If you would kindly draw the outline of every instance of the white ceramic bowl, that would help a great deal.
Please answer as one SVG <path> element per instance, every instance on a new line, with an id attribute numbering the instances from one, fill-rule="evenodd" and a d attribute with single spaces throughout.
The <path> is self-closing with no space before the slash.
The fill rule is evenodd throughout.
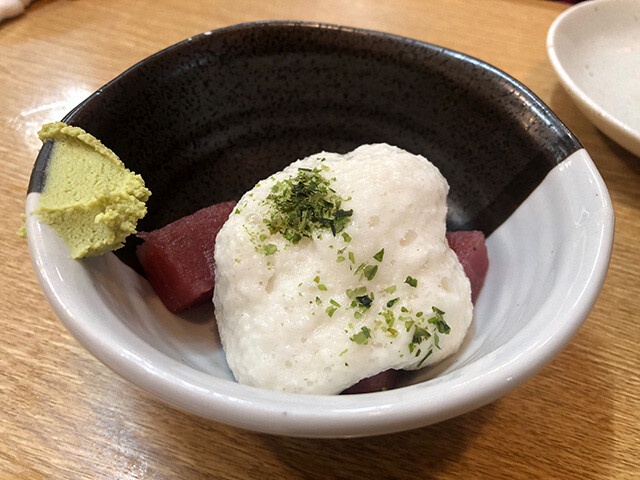
<path id="1" fill-rule="evenodd" d="M 550 60 L 564 87 L 580 109 L 594 125 L 616 142 L 636 155 L 640 156 L 640 2 L 636 0 L 592 0 L 567 9 L 554 21 L 547 35 L 547 49 Z"/>
<path id="2" fill-rule="evenodd" d="M 263 390 L 234 382 L 217 337 L 212 305 L 205 305 L 179 317 L 168 313 L 144 279 L 114 254 L 77 261 L 71 260 L 63 243 L 32 214 L 46 175 L 47 145 L 43 149 L 35 165 L 26 207 L 28 240 L 34 267 L 47 300 L 71 333 L 95 356 L 119 374 L 172 405 L 216 421 L 263 432 L 304 437 L 338 437 L 380 434 L 420 427 L 472 410 L 505 394 L 537 372 L 565 347 L 583 322 L 597 297 L 607 269 L 613 236 L 613 214 L 607 189 L 585 150 L 547 107 L 523 86 L 495 68 L 456 52 L 385 34 L 331 26 L 294 23 L 271 23 L 240 26 L 209 33 L 181 43 L 142 62 L 103 88 L 68 115 L 65 120 L 86 128 L 119 152 L 127 165 L 143 174 L 157 198 L 169 198 L 160 187 L 164 169 L 176 166 L 155 161 L 162 152 L 159 142 L 145 144 L 152 152 L 149 165 L 144 163 L 145 148 L 132 155 L 127 149 L 140 147 L 112 132 L 120 124 L 141 129 L 138 142 L 144 142 L 147 123 L 156 131 L 167 118 L 159 105 L 156 118 L 131 116 L 124 107 L 136 101 L 144 78 L 149 78 L 149 88 L 170 89 L 170 94 L 198 91 L 182 88 L 180 77 L 160 75 L 156 69 L 211 68 L 215 77 L 229 63 L 237 73 L 239 65 L 229 61 L 228 52 L 246 49 L 253 77 L 263 68 L 265 85 L 282 77 L 277 70 L 294 62 L 298 77 L 276 85 L 285 97 L 319 102 L 313 114 L 302 111 L 294 128 L 312 121 L 315 131 L 325 131 L 327 144 L 337 137 L 346 143 L 335 147 L 347 149 L 353 142 L 386 141 L 429 156 L 446 173 L 452 186 L 449 221 L 454 228 L 485 228 L 491 267 L 476 305 L 473 326 L 460 352 L 437 367 L 418 372 L 401 388 L 377 393 L 342 396 L 302 395 Z M 209 164 L 195 176 L 197 181 L 221 181 L 219 190 L 233 187 L 242 192 L 242 179 L 223 172 L 251 172 L 252 159 L 243 154 L 239 159 Z M 344 75 L 362 76 L 360 61 L 382 73 L 361 85 L 361 89 L 382 89 L 383 94 L 363 97 L 360 90 L 344 90 Z M 263 96 L 241 105 L 259 105 L 262 97 L 272 108 L 255 110 L 274 115 L 271 126 L 285 113 L 292 115 L 291 105 L 274 113 L 273 96 Z M 416 109 L 414 120 L 428 122 L 418 129 L 413 122 L 399 128 L 393 113 L 395 108 L 409 116 Z M 266 152 L 262 166 L 283 143 L 276 135 L 275 147 L 257 133 L 255 139 Z M 283 121 L 281 136 L 291 135 L 289 145 L 306 137 Z M 171 198 L 180 199 L 181 173 L 173 168 Z M 277 52 L 271 57 L 253 55 L 254 49 L 270 43 Z M 233 124 L 229 131 L 262 132 L 253 124 Z M 339 115 L 322 117 L 335 97 L 340 102 Z M 321 75 L 325 75 L 316 96 L 303 95 Z M 193 176 L 187 175 L 185 199 L 192 199 Z M 345 128 L 345 105 L 356 107 Z M 183 150 L 190 154 L 195 145 L 213 145 L 198 139 Z M 185 172 L 191 173 L 199 164 L 185 160 Z M 220 110 L 204 106 L 202 115 L 217 115 Z M 201 115 L 189 101 L 189 118 Z M 397 89 L 389 88 L 390 83 L 385 74 L 397 79 Z M 158 87 L 159 78 L 168 78 L 167 83 Z M 356 116 L 366 110 L 367 120 Z M 377 110 L 376 102 L 389 102 Z M 226 152 L 233 143 L 222 143 Z"/>

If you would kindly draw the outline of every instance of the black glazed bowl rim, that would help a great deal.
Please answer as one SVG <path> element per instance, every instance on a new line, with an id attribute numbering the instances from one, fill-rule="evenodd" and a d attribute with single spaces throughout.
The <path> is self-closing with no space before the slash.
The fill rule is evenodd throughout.
<path id="1" fill-rule="evenodd" d="M 315 31 L 321 30 L 338 32 L 342 35 L 350 35 L 354 37 L 367 37 L 392 42 L 392 47 L 416 47 L 422 50 L 430 50 L 432 54 L 450 58 L 472 70 L 478 70 L 489 75 L 500 84 L 501 94 L 517 96 L 517 101 L 512 108 L 519 109 L 525 106 L 535 112 L 536 119 L 544 123 L 541 133 L 530 127 L 526 129 L 528 134 L 536 137 L 536 147 L 544 150 L 539 158 L 531 159 L 528 163 L 515 166 L 519 171 L 510 173 L 506 183 L 498 186 L 502 191 L 481 211 L 468 218 L 448 219 L 448 228 L 459 230 L 480 229 L 488 235 L 508 217 L 553 167 L 564 160 L 572 153 L 584 147 L 573 134 L 546 104 L 526 86 L 502 70 L 474 57 L 448 48 L 398 35 L 378 31 L 318 22 L 272 20 L 243 23 L 213 30 L 193 36 L 163 49 L 141 60 L 98 89 L 69 112 L 61 121 L 83 127 L 88 119 L 81 114 L 99 98 L 108 96 L 112 90 L 130 76 L 154 64 L 162 64 L 166 55 L 179 55 L 181 51 L 200 43 L 208 42 L 208 37 L 221 36 L 235 31 L 264 30 L 279 28 Z M 44 185 L 50 150 L 49 141 L 43 147 L 36 160 L 29 183 L 28 192 L 40 192 Z M 129 158 L 124 161 L 127 167 L 143 175 L 146 182 L 154 173 L 153 169 L 145 169 L 135 163 L 136 158 Z M 154 221 L 150 225 L 144 224 L 142 230 L 151 230 L 192 212 L 187 209 L 160 222 Z M 95 135 L 108 145 L 109 136 Z M 313 150 L 292 158 L 300 158 L 320 150 Z M 427 157 L 443 171 L 443 166 L 432 158 Z M 245 188 L 236 193 L 236 199 L 249 188 Z M 215 202 L 210 202 L 197 207 L 207 206 Z M 445 178 L 451 179 L 445 170 Z M 255 182 L 246 185 L 250 188 Z M 452 192 L 457 193 L 453 185 Z"/>
<path id="2" fill-rule="evenodd" d="M 87 349 L 116 372 L 171 404 L 216 421 L 265 432 L 298 436 L 330 437 L 378 434 L 418 427 L 446 419 L 486 404 L 513 389 L 549 362 L 567 343 L 582 323 L 599 290 L 606 269 L 602 255 L 606 256 L 607 243 L 597 262 L 598 275 L 589 284 L 586 295 L 572 311 L 563 312 L 563 318 L 541 345 L 529 350 L 520 346 L 505 354 L 499 369 L 487 371 L 475 370 L 475 376 L 461 371 L 448 373 L 431 381 L 389 391 L 363 395 L 333 396 L 299 395 L 268 391 L 217 378 L 183 364 L 156 349 L 139 338 L 119 337 L 114 332 L 94 329 L 94 319 L 86 319 L 75 307 L 73 293 L 66 294 L 53 275 L 43 235 L 38 230 L 36 219 L 29 218 L 27 226 L 32 256 L 43 290 L 61 320 Z M 538 143 L 540 156 L 517 168 L 510 184 L 484 207 L 496 212 L 498 220 L 483 224 L 478 215 L 451 221 L 461 227 L 480 228 L 489 234 L 499 227 L 528 196 L 533 188 L 525 189 L 526 179 L 533 176 L 538 184 L 558 164 L 581 151 L 581 145 L 552 112 L 526 87 L 500 70 L 470 56 L 441 47 L 395 35 L 348 27 L 308 22 L 279 21 L 246 23 L 200 34 L 165 49 L 144 59 L 99 89 L 64 118 L 66 122 L 83 127 L 91 123 L 91 119 L 82 115 L 93 102 L 100 102 L 122 83 L 141 70 L 163 62 L 167 55 L 180 55 L 211 39 L 274 29 L 320 36 L 342 35 L 380 42 L 383 46 L 422 52 L 494 77 L 505 94 L 514 94 L 508 98 L 527 110 L 530 123 L 524 128 L 526 139 L 540 135 L 536 121 L 544 131 Z M 50 146 L 45 144 L 36 161 L 30 184 L 30 197 L 40 191 L 44 182 Z M 65 259 L 63 254 L 56 254 L 54 261 L 67 264 L 76 271 L 82 268 Z M 111 146 L 109 131 L 101 132 L 86 128 Z M 109 263 L 114 256 L 108 255 L 89 264 L 94 267 L 103 261 Z M 511 199 L 505 209 L 495 205 L 505 198 Z M 544 135 L 553 137 L 553 143 L 545 143 Z M 146 175 L 134 165 L 131 170 Z M 601 192 L 604 185 L 598 183 Z"/>

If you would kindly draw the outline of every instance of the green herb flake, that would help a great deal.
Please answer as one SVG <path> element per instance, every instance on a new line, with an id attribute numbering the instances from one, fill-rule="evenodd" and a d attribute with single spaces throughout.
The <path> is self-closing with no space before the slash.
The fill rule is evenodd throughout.
<path id="1" fill-rule="evenodd" d="M 417 325 L 415 325 L 414 330 L 412 341 L 413 344 L 417 344 L 421 343 L 423 339 L 427 339 L 431 337 L 431 334 L 425 329 Z"/>
<path id="2" fill-rule="evenodd" d="M 392 308 L 394 304 L 398 301 L 399 301 L 399 297 L 388 301 L 386 305 L 388 308 Z"/>
<path id="3" fill-rule="evenodd" d="M 343 210 L 338 210 L 335 212 L 334 213 L 334 217 L 337 218 L 343 218 L 350 217 L 353 215 L 353 211 L 352 209 L 347 211 Z"/>
<path id="4" fill-rule="evenodd" d="M 335 300 L 331 299 L 330 302 L 333 305 L 337 307 L 341 307 L 341 305 L 337 302 Z"/>
<path id="5" fill-rule="evenodd" d="M 422 313 L 424 312 L 420 311 L 416 313 L 416 317 L 418 317 L 418 318 L 422 316 L 424 314 Z"/>
<path id="6" fill-rule="evenodd" d="M 439 320 L 435 317 L 434 317 L 430 319 L 429 318 L 428 323 L 433 324 L 435 325 L 438 332 L 441 333 L 445 334 L 449 334 L 451 330 L 450 326 L 443 320 Z"/>
<path id="7" fill-rule="evenodd" d="M 358 267 L 354 273 L 354 275 L 357 275 L 361 270 L 365 268 L 366 264 L 365 263 L 361 263 Z"/>
<path id="8" fill-rule="evenodd" d="M 358 344 L 365 345 L 368 343 L 368 339 L 372 337 L 371 336 L 370 329 L 365 326 L 361 327 L 361 331 L 355 334 L 351 337 L 350 336 L 350 340 Z"/>
<path id="9" fill-rule="evenodd" d="M 354 252 L 350 252 L 352 251 L 348 252 L 348 257 L 352 264 L 355 264 L 355 257 L 353 253 Z"/>
<path id="10" fill-rule="evenodd" d="M 352 238 L 345 232 L 344 233 L 343 231 L 342 236 L 345 242 L 351 242 Z"/>
<path id="11" fill-rule="evenodd" d="M 359 311 L 355 311 L 354 314 L 354 318 L 359 319 L 361 319 L 363 315 L 363 313 Z"/>
<path id="12" fill-rule="evenodd" d="M 357 296 L 356 299 L 359 303 L 363 305 L 364 307 L 369 308 L 372 302 L 372 300 L 369 296 L 365 295 L 361 296 Z"/>
<path id="13" fill-rule="evenodd" d="M 342 351 L 339 355 L 340 356 L 344 355 L 348 350 L 349 349 L 346 349 Z"/>
<path id="14" fill-rule="evenodd" d="M 316 283 L 319 283 L 320 279 L 319 276 L 317 276 L 312 280 Z"/>
<path id="15" fill-rule="evenodd" d="M 383 316 L 388 327 L 392 327 L 395 321 L 395 317 L 392 311 L 391 311 L 387 309 L 383 309 L 383 311 L 379 314 Z"/>
<path id="16" fill-rule="evenodd" d="M 330 317 L 332 317 L 336 310 L 336 307 L 332 306 L 330 306 L 326 308 L 325 311 L 328 315 Z"/>
<path id="17" fill-rule="evenodd" d="M 336 260 L 337 263 L 341 263 L 341 262 L 345 261 L 345 257 L 343 256 L 338 256 Z"/>
<path id="18" fill-rule="evenodd" d="M 316 295 L 315 301 L 317 305 L 321 305 L 322 304 L 322 300 L 317 296 Z"/>
<path id="19" fill-rule="evenodd" d="M 372 257 L 379 262 L 382 262 L 384 254 L 384 248 L 383 248 Z"/>
<path id="20" fill-rule="evenodd" d="M 359 286 L 353 290 L 354 296 L 361 296 L 366 294 L 367 292 L 367 290 L 365 286 Z"/>
<path id="21" fill-rule="evenodd" d="M 396 290 L 397 288 L 395 284 L 384 289 L 384 291 L 388 294 L 393 294 Z"/>
<path id="22" fill-rule="evenodd" d="M 378 266 L 376 265 L 367 265 L 364 269 L 364 275 L 368 280 L 372 280 L 375 276 L 378 270 Z"/>
<path id="23" fill-rule="evenodd" d="M 432 349 L 430 349 L 427 353 L 421 360 L 418 364 L 417 367 L 418 369 L 422 364 L 432 353 Z"/>
<path id="24" fill-rule="evenodd" d="M 319 284 L 318 283 L 317 288 L 322 291 L 327 291 L 327 287 L 323 284 Z"/>
<path id="25" fill-rule="evenodd" d="M 267 256 L 275 254 L 277 251 L 277 246 L 273 244 L 269 244 L 255 249 L 261 254 Z"/>
<path id="26" fill-rule="evenodd" d="M 406 307 L 402 306 L 401 309 L 402 312 L 404 313 L 408 313 L 409 311 Z"/>
<path id="27" fill-rule="evenodd" d="M 410 285 L 412 287 L 417 287 L 418 281 L 412 277 L 411 276 L 407 276 L 404 283 L 406 283 Z"/>

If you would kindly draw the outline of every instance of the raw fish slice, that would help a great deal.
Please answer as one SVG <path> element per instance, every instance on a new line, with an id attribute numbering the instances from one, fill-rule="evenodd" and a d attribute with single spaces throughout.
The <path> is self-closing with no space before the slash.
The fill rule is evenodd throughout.
<path id="1" fill-rule="evenodd" d="M 480 231 L 464 231 L 448 232 L 446 235 L 450 247 L 456 254 L 471 284 L 472 300 L 474 303 L 483 285 L 489 264 L 484 234 Z"/>
<path id="2" fill-rule="evenodd" d="M 200 210 L 191 215 L 179 219 L 159 229 L 149 232 L 142 232 L 137 235 L 145 241 L 136 249 L 136 254 L 153 289 L 169 311 L 173 313 L 180 313 L 200 303 L 211 300 L 214 286 L 214 256 L 215 238 L 237 203 L 232 201 L 218 204 Z"/>

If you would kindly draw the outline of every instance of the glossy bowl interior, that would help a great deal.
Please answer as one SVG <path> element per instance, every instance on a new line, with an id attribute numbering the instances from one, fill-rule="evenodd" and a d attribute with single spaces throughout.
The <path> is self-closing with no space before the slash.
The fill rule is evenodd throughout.
<path id="1" fill-rule="evenodd" d="M 254 430 L 287 435 L 321 437 L 369 435 L 409 429 L 443 420 L 488 403 L 526 380 L 554 357 L 580 327 L 597 296 L 607 268 L 613 232 L 613 215 L 607 190 L 587 153 L 554 114 L 528 89 L 504 73 L 474 58 L 436 46 L 386 34 L 337 26 L 295 22 L 270 22 L 239 25 L 195 36 L 147 58 L 107 84 L 63 119 L 90 132 L 119 154 L 126 166 L 142 175 L 153 194 L 140 229 L 151 230 L 212 203 L 237 198 L 258 181 L 295 160 L 321 150 L 345 152 L 363 143 L 386 142 L 426 156 L 439 167 L 451 185 L 448 221 L 450 229 L 482 229 L 488 236 L 490 266 L 485 286 L 477 302 L 473 326 L 460 352 L 439 366 L 409 375 L 403 388 L 371 394 L 344 396 L 299 395 L 268 391 L 235 383 L 217 337 L 212 305 L 206 305 L 180 316 L 169 315 L 136 268 L 134 238 L 116 254 L 74 262 L 51 230 L 28 214 L 27 227 L 31 255 L 44 293 L 65 325 L 90 352 L 118 373 L 172 405 L 214 420 Z M 45 144 L 34 166 L 26 212 L 33 210 L 45 180 L 50 147 Z"/>

